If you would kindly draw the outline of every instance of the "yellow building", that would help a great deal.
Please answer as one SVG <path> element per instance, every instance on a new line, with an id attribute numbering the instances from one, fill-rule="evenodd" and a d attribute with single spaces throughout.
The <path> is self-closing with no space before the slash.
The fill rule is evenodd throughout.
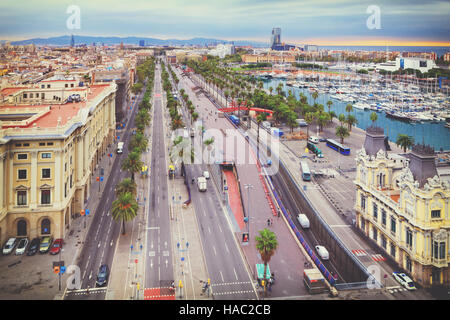
<path id="1" fill-rule="evenodd" d="M 89 196 L 91 175 L 102 155 L 104 155 L 109 144 L 113 143 L 115 135 L 115 99 L 116 84 L 93 85 L 89 87 L 79 87 L 72 89 L 82 97 L 80 102 L 57 104 L 53 102 L 49 104 L 0 104 L 0 241 L 2 245 L 10 237 L 27 237 L 31 238 L 49 235 L 58 238 L 64 238 L 72 221 L 84 207 L 85 202 Z M 30 92 L 28 89 L 22 89 L 16 94 L 22 97 Z M 50 85 L 57 85 L 57 80 Z"/>
<path id="2" fill-rule="evenodd" d="M 355 181 L 357 192 L 356 205 L 356 223 L 358 228 L 370 239 L 376 243 L 385 254 L 397 263 L 399 267 L 411 275 L 416 282 L 423 286 L 428 287 L 436 285 L 450 286 L 450 271 L 448 265 L 450 258 L 450 203 L 450 189 L 449 166 L 436 166 L 434 150 L 427 146 L 417 145 L 412 148 L 412 152 L 405 154 L 395 154 L 386 152 L 383 129 L 369 127 L 366 132 L 365 146 L 356 154 L 357 172 Z"/>

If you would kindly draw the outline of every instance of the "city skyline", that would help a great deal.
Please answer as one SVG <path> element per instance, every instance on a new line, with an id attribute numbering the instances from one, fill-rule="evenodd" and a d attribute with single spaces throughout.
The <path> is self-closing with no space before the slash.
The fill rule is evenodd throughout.
<path id="1" fill-rule="evenodd" d="M 184 40 L 199 37 L 233 41 L 245 40 L 269 43 L 272 27 L 279 27 L 283 31 L 282 42 L 297 44 L 312 43 L 319 45 L 339 45 L 424 46 L 450 46 L 450 28 L 446 14 L 450 8 L 450 3 L 442 1 L 432 1 L 425 4 L 415 1 L 398 1 L 393 4 L 387 1 L 354 3 L 354 1 L 294 1 L 278 1 L 275 6 L 272 1 L 228 1 L 224 3 L 210 3 L 198 1 L 188 3 L 181 0 L 168 1 L 163 4 L 137 0 L 132 5 L 108 2 L 108 7 L 101 1 L 90 3 L 86 1 L 80 1 L 75 4 L 80 10 L 80 28 L 70 29 L 66 25 L 72 14 L 66 10 L 74 3 L 42 1 L 40 7 L 18 4 L 11 1 L 4 1 L 0 6 L 0 39 L 14 41 L 39 37 L 44 38 L 72 33 L 89 36 L 113 36 L 124 37 L 129 36 Z M 368 26 L 368 20 L 376 12 L 368 8 L 377 5 L 380 21 L 379 27 Z"/>

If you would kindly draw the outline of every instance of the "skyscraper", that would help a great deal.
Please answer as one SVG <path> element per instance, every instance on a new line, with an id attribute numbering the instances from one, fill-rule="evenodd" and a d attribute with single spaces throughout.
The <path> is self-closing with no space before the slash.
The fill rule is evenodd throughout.
<path id="1" fill-rule="evenodd" d="M 281 44 L 281 28 L 273 28 L 271 38 L 270 46 L 272 49 L 276 46 Z"/>
<path id="2" fill-rule="evenodd" d="M 70 46 L 73 47 L 75 46 L 74 36 L 72 34 L 71 37 L 71 41 Z"/>

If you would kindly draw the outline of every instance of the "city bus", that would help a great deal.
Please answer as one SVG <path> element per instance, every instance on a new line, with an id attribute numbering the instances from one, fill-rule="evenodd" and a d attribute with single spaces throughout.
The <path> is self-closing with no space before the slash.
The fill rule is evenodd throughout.
<path id="1" fill-rule="evenodd" d="M 306 161 L 301 161 L 300 164 L 302 172 L 302 177 L 304 181 L 310 181 L 311 179 L 311 175 L 308 164 L 307 165 Z"/>
<path id="2" fill-rule="evenodd" d="M 350 148 L 342 145 L 334 140 L 330 139 L 327 139 L 326 141 L 326 145 L 331 148 L 340 153 L 344 155 L 349 155 L 350 153 Z"/>

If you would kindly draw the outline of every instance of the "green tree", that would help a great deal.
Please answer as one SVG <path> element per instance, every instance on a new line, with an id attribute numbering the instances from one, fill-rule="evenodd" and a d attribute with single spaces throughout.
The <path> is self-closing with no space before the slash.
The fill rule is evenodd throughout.
<path id="1" fill-rule="evenodd" d="M 345 143 L 344 142 L 344 138 L 348 137 L 350 135 L 349 131 L 346 127 L 342 126 L 337 126 L 335 132 L 336 136 L 338 136 L 341 140 L 341 144 Z"/>
<path id="2" fill-rule="evenodd" d="M 346 119 L 345 115 L 341 113 L 338 118 L 338 119 L 340 123 L 342 127 L 346 121 Z"/>
<path id="3" fill-rule="evenodd" d="M 135 95 L 141 92 L 142 88 L 143 88 L 143 84 L 139 82 L 137 83 L 136 83 L 131 86 L 131 90 L 134 95 Z"/>
<path id="4" fill-rule="evenodd" d="M 117 184 L 115 189 L 116 195 L 117 196 L 128 192 L 134 195 L 135 197 L 136 193 L 137 187 L 136 183 L 129 178 L 124 178 L 121 182 Z"/>
<path id="5" fill-rule="evenodd" d="M 306 121 L 308 125 L 307 128 L 307 140 L 309 137 L 309 128 L 310 126 L 313 122 L 315 118 L 315 117 L 314 113 L 310 112 L 309 112 L 305 114 L 305 123 Z"/>
<path id="6" fill-rule="evenodd" d="M 353 110 L 353 108 L 352 103 L 351 105 L 350 103 L 346 105 L 345 110 L 349 115 Z"/>
<path id="7" fill-rule="evenodd" d="M 348 125 L 348 129 L 351 133 L 352 127 L 352 126 L 358 123 L 358 122 L 355 116 L 351 114 L 350 113 L 347 117 L 346 121 Z"/>
<path id="8" fill-rule="evenodd" d="M 131 172 L 131 178 L 133 182 L 134 180 L 134 173 L 139 172 L 140 172 L 141 169 L 144 163 L 140 160 L 141 154 L 138 150 L 133 150 L 133 151 L 129 153 L 127 159 L 126 157 L 122 163 L 122 170 L 125 170 Z"/>
<path id="9" fill-rule="evenodd" d="M 262 260 L 264 264 L 264 273 L 263 277 L 264 281 L 264 292 L 267 296 L 266 286 L 267 288 L 267 267 L 278 246 L 278 242 L 275 233 L 266 228 L 259 231 L 259 236 L 255 236 L 256 248 L 260 254 Z"/>
<path id="10" fill-rule="evenodd" d="M 397 145 L 403 148 L 405 154 L 407 149 L 412 147 L 414 143 L 414 138 L 405 134 L 398 134 L 396 142 Z"/>
<path id="11" fill-rule="evenodd" d="M 372 112 L 370 115 L 370 119 L 372 122 L 372 124 L 374 127 L 376 120 L 377 122 L 378 116 L 376 112 Z"/>
<path id="12" fill-rule="evenodd" d="M 212 147 L 212 146 L 214 143 L 214 138 L 212 137 L 203 141 L 204 145 L 207 147 L 208 153 L 208 165 L 210 162 L 210 155 Z"/>
<path id="13" fill-rule="evenodd" d="M 120 194 L 116 200 L 112 202 L 112 207 L 111 212 L 113 219 L 117 222 L 122 221 L 122 225 L 123 233 L 121 234 L 125 234 L 125 221 L 129 221 L 133 219 L 137 216 L 138 204 L 135 199 L 132 193 L 126 192 L 127 193 Z"/>

